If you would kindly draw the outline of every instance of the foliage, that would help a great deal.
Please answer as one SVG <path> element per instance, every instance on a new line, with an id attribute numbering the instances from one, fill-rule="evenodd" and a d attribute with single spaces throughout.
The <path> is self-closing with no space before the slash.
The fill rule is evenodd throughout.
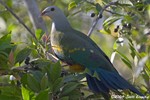
<path id="1" fill-rule="evenodd" d="M 77 100 L 98 99 L 103 97 L 100 95 L 94 94 L 89 90 L 87 89 L 87 85 L 85 81 L 85 75 L 82 73 L 75 73 L 67 71 L 67 67 L 63 67 L 63 65 L 60 61 L 54 62 L 54 58 L 50 56 L 52 54 L 50 45 L 49 37 L 42 33 L 41 29 L 35 30 L 35 35 L 37 39 L 35 39 L 32 35 L 30 36 L 26 30 L 15 20 L 13 15 L 6 11 L 2 4 L 0 7 L 2 8 L 0 11 L 0 16 L 4 21 L 7 27 L 4 31 L 0 29 L 0 100 L 44 100 L 63 100 Z M 97 29 L 92 35 L 96 33 L 101 34 L 108 36 L 109 35 L 115 40 L 113 46 L 110 48 L 113 49 L 112 55 L 117 61 L 117 56 L 116 59 L 114 54 L 119 55 L 119 59 L 132 71 L 134 83 L 138 88 L 143 93 L 149 98 L 150 88 L 150 38 L 150 4 L 149 0 L 119 0 L 115 4 L 106 9 L 102 16 L 105 17 L 103 24 L 103 29 Z M 92 11 L 95 14 L 91 16 L 98 15 L 100 11 L 105 6 L 109 4 L 111 0 L 104 0 L 106 1 L 98 0 L 64 0 L 66 1 L 60 0 L 58 3 L 58 0 L 52 0 L 51 3 L 67 10 L 67 14 L 69 19 L 74 16 L 82 13 L 87 14 Z M 18 10 L 16 6 L 21 4 L 17 3 L 18 0 L 5 0 L 5 2 L 9 8 L 11 8 L 17 15 L 24 16 L 25 8 L 21 6 Z M 27 18 L 30 16 L 26 16 L 21 19 L 23 19 L 24 23 L 28 25 L 31 30 L 32 28 L 31 21 Z M 72 20 L 71 21 L 74 27 L 79 27 L 82 25 L 89 25 L 89 22 L 85 23 L 77 23 Z M 129 94 L 126 92 L 122 92 L 125 96 L 122 98 L 128 99 Z M 46 7 L 48 0 L 43 2 L 40 7 Z M 129 51 L 122 50 L 123 47 L 127 48 Z M 132 94 L 133 98 L 137 98 L 136 94 Z M 117 99 L 113 96 L 112 94 L 112 99 Z M 37 1 L 38 5 L 42 2 Z M 96 40 L 98 38 L 92 38 Z M 108 44 L 107 42 L 104 44 Z"/>

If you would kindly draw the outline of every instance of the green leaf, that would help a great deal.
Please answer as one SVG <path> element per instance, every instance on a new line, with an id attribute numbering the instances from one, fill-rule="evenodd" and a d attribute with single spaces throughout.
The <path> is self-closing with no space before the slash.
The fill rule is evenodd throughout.
<path id="1" fill-rule="evenodd" d="M 10 43 L 11 41 L 11 34 L 7 34 L 5 35 L 0 38 L 0 50 L 4 50 L 8 48 L 11 48 L 12 47 Z"/>
<path id="2" fill-rule="evenodd" d="M 58 63 L 51 64 L 50 74 L 49 72 L 50 76 L 50 78 L 52 82 L 54 82 L 60 77 L 61 73 L 61 67 L 60 62 L 56 62 Z"/>
<path id="3" fill-rule="evenodd" d="M 139 75 L 143 70 L 148 59 L 148 55 L 140 59 L 138 63 L 136 69 L 135 67 L 135 71 L 134 76 L 136 77 L 140 76 Z M 146 74 L 146 73 L 145 72 L 145 74 Z"/>
<path id="4" fill-rule="evenodd" d="M 85 79 L 85 74 L 83 73 L 84 74 L 79 74 L 75 75 L 71 74 L 64 77 L 64 82 L 77 81 L 79 81 L 83 79 L 84 77 Z"/>
<path id="5" fill-rule="evenodd" d="M 42 72 L 38 70 L 33 70 L 35 71 L 29 71 L 31 72 L 33 76 L 38 82 L 39 84 L 41 82 L 43 75 L 44 77 L 44 73 L 42 73 Z"/>
<path id="6" fill-rule="evenodd" d="M 77 5 L 75 1 L 71 1 L 73 2 L 69 3 L 68 8 L 68 10 L 70 10 L 76 7 Z"/>
<path id="7" fill-rule="evenodd" d="M 8 84 L 8 83 L 6 83 L 6 81 L 3 81 L 1 86 L 0 86 L 0 100 L 20 100 L 23 97 L 21 96 L 21 91 L 20 88 L 12 84 L 9 84 L 9 86 L 8 85 L 6 87 L 5 84 Z M 5 82 L 5 83 L 4 82 Z M 4 84 L 4 85 L 3 84 Z"/>
<path id="8" fill-rule="evenodd" d="M 102 29 L 97 31 L 103 34 L 110 34 L 111 32 L 111 31 L 106 29 Z"/>
<path id="9" fill-rule="evenodd" d="M 122 58 L 131 63 L 129 59 L 123 54 L 117 50 L 116 51 Z"/>
<path id="10" fill-rule="evenodd" d="M 124 19 L 126 22 L 127 23 L 132 21 L 133 19 L 131 16 L 127 15 L 126 16 L 125 14 Z"/>
<path id="11" fill-rule="evenodd" d="M 75 82 L 70 82 L 66 84 L 62 90 L 62 94 L 60 95 L 64 96 L 67 95 L 74 90 L 79 86 L 79 83 Z"/>
<path id="12" fill-rule="evenodd" d="M 134 58 L 136 54 L 135 52 L 136 52 L 135 48 L 130 44 L 129 43 L 130 49 L 130 53 L 133 59 L 134 59 Z"/>
<path id="13" fill-rule="evenodd" d="M 7 64 L 8 62 L 8 57 L 3 55 L 3 53 L 2 55 L 0 51 L 0 68 L 7 69 L 9 68 Z"/>
<path id="14" fill-rule="evenodd" d="M 15 63 L 18 63 L 18 61 L 20 65 L 26 58 L 27 57 L 28 57 L 31 52 L 31 49 L 27 48 L 25 48 L 19 52 L 16 56 Z"/>
<path id="15" fill-rule="evenodd" d="M 112 16 L 108 18 L 104 21 L 103 26 L 107 26 L 110 25 L 116 21 L 122 18 L 120 17 L 122 16 Z"/>
<path id="16" fill-rule="evenodd" d="M 31 95 L 32 97 L 31 92 L 32 91 L 30 91 L 23 86 L 21 86 L 21 89 L 23 100 L 31 100 Z"/>
<path id="17" fill-rule="evenodd" d="M 123 5 L 126 6 L 133 6 L 133 3 L 129 0 L 118 0 L 118 3 Z"/>
<path id="18" fill-rule="evenodd" d="M 59 99 L 61 100 L 70 100 L 69 97 L 70 96 L 65 96 L 61 98 Z"/>
<path id="19" fill-rule="evenodd" d="M 44 59 L 34 59 L 36 60 L 32 60 L 31 63 L 32 64 L 34 65 L 32 66 L 37 66 L 39 68 L 44 69 L 46 67 L 48 67 L 48 71 L 50 68 L 48 66 L 52 65 L 50 64 L 52 63 L 48 60 Z M 45 70 L 47 70 L 46 68 Z"/>
<path id="20" fill-rule="evenodd" d="M 49 95 L 48 90 L 46 90 L 41 92 L 36 96 L 35 100 L 49 100 Z"/>
<path id="21" fill-rule="evenodd" d="M 117 50 L 117 49 L 119 46 L 117 42 L 117 40 L 116 40 L 113 45 L 113 49 L 116 50 Z"/>
<path id="22" fill-rule="evenodd" d="M 100 4 L 98 3 L 96 3 L 96 10 L 99 12 L 102 8 Z"/>
<path id="23" fill-rule="evenodd" d="M 150 60 L 147 60 L 146 65 L 150 71 Z M 149 59 L 150 59 L 150 58 L 149 57 Z M 149 73 L 150 75 L 150 72 Z"/>
<path id="24" fill-rule="evenodd" d="M 86 100 L 92 100 L 90 99 L 95 100 L 100 100 L 98 99 L 102 97 L 103 96 L 96 94 L 92 94 L 88 95 L 85 99 Z M 103 99 L 102 98 L 102 100 L 103 100 Z"/>
<path id="25" fill-rule="evenodd" d="M 41 80 L 41 81 L 40 85 L 42 90 L 46 89 L 48 86 L 48 77 L 46 73 Z"/>
<path id="26" fill-rule="evenodd" d="M 87 68 L 83 71 L 86 73 L 87 73 L 92 76 L 94 74 L 92 74 L 90 69 Z"/>
<path id="27" fill-rule="evenodd" d="M 109 17 L 109 18 L 105 20 L 103 24 L 104 30 L 110 34 L 111 34 L 111 33 L 110 29 L 109 29 L 112 24 L 118 20 L 121 19 L 121 16 L 113 16 Z"/>
<path id="28" fill-rule="evenodd" d="M 148 84 L 150 80 L 150 78 L 149 80 L 150 74 L 150 72 L 148 71 L 143 71 L 144 74 L 142 74 L 143 77 Z"/>
<path id="29" fill-rule="evenodd" d="M 27 74 L 24 74 L 21 78 L 21 82 L 24 87 L 27 87 Z"/>
<path id="30" fill-rule="evenodd" d="M 41 39 L 41 38 L 44 33 L 41 29 L 37 29 L 35 33 L 37 34 L 35 34 L 37 39 Z"/>
<path id="31" fill-rule="evenodd" d="M 127 61 L 125 59 L 121 58 L 122 62 L 123 61 L 131 70 L 132 68 L 131 64 Z"/>
<path id="32" fill-rule="evenodd" d="M 17 96 L 9 95 L 5 94 L 7 95 L 0 95 L 0 100 L 21 100 L 21 98 L 15 97 Z"/>
<path id="33" fill-rule="evenodd" d="M 27 84 L 29 88 L 33 91 L 37 93 L 40 91 L 40 83 L 38 83 L 38 81 L 34 78 L 32 74 L 27 74 Z"/>
<path id="34" fill-rule="evenodd" d="M 62 78 L 58 78 L 53 84 L 52 86 L 53 90 L 52 90 L 54 93 L 58 91 L 59 91 L 63 84 L 63 79 Z"/>
<path id="35" fill-rule="evenodd" d="M 117 50 L 115 51 L 121 56 L 121 60 L 130 68 L 132 68 L 132 64 L 128 58 L 123 54 Z"/>
<path id="36" fill-rule="evenodd" d="M 17 26 L 14 24 L 10 24 L 9 26 L 8 24 L 7 31 L 10 32 L 16 28 Z"/>
<path id="37" fill-rule="evenodd" d="M 79 100 L 81 98 L 82 94 L 80 90 L 76 89 L 77 90 L 73 90 L 71 93 L 70 91 L 69 98 L 72 98 L 72 100 Z"/>
<path id="38" fill-rule="evenodd" d="M 13 5 L 13 4 L 12 0 L 7 0 L 5 1 L 8 7 L 12 7 Z"/>

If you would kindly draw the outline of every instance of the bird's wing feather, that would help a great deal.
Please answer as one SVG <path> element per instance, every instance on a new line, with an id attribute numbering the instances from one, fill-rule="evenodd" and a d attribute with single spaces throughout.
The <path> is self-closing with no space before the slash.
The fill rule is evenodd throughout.
<path id="1" fill-rule="evenodd" d="M 99 68 L 105 69 L 108 70 L 117 72 L 115 68 L 113 66 L 106 54 L 92 41 L 89 37 L 82 33 L 78 31 L 74 30 L 73 32 L 76 34 L 72 37 L 76 39 L 74 40 L 72 39 L 74 44 L 69 45 L 72 47 L 82 47 L 82 49 L 80 49 L 74 52 L 70 53 L 70 55 L 71 59 L 77 63 L 80 63 L 82 65 L 88 67 L 86 68 L 90 68 L 92 67 L 93 69 L 98 67 Z M 83 49 L 85 50 L 82 50 Z"/>
<path id="2" fill-rule="evenodd" d="M 82 33 L 78 31 L 76 31 L 77 35 L 81 37 L 88 42 L 100 52 L 101 52 L 101 53 L 105 58 L 106 59 L 110 62 L 109 58 L 108 57 L 101 49 L 101 47 L 100 49 L 94 41 L 93 43 L 93 40 L 89 38 L 89 37 Z"/>

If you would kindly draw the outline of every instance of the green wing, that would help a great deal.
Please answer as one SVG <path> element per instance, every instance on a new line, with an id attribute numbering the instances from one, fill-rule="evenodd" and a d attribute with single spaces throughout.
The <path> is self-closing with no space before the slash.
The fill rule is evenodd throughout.
<path id="1" fill-rule="evenodd" d="M 91 69 L 95 70 L 96 68 L 100 68 L 112 71 L 116 71 L 112 64 L 111 63 L 109 59 L 101 49 L 88 37 L 82 33 L 78 31 L 75 30 L 74 32 L 76 35 L 74 36 L 75 40 L 73 40 L 74 45 L 73 43 L 71 46 L 71 48 L 81 48 L 73 52 L 69 53 L 70 58 L 76 63 L 79 64 L 84 65 L 82 66 L 89 68 L 87 69 Z"/>

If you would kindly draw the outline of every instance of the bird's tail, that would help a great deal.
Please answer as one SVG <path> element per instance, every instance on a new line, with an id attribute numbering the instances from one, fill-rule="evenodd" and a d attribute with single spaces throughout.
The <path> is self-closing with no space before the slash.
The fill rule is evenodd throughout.
<path id="1" fill-rule="evenodd" d="M 110 98 L 109 90 L 101 81 L 96 78 L 91 76 L 88 74 L 86 74 L 87 83 L 90 89 L 91 90 L 95 93 L 101 93 L 102 95 L 105 99 L 105 100 L 109 100 Z"/>
<path id="2" fill-rule="evenodd" d="M 140 96 L 145 96 L 142 93 L 137 90 L 134 86 L 129 83 L 122 77 L 116 72 L 113 72 L 105 70 L 99 68 L 99 69 L 96 70 L 98 76 L 100 80 L 98 80 L 98 79 L 87 74 L 86 76 L 88 85 L 91 90 L 95 92 L 98 92 L 107 93 L 108 95 L 109 91 L 110 90 L 119 90 L 117 89 L 124 90 L 129 89 L 131 91 L 139 95 Z"/>

